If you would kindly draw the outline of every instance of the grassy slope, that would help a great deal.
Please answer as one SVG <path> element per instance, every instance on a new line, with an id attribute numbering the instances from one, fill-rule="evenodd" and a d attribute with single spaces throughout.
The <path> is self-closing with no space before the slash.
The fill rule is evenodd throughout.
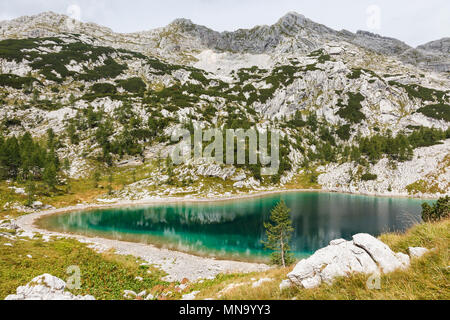
<path id="1" fill-rule="evenodd" d="M 166 274 L 153 267 L 140 265 L 140 261 L 131 256 L 116 255 L 111 252 L 97 253 L 85 245 L 73 240 L 57 240 L 46 242 L 39 240 L 22 240 L 12 241 L 0 236 L 0 299 L 4 298 L 9 294 L 13 294 L 18 286 L 25 285 L 33 278 L 44 273 L 49 273 L 67 281 L 70 275 L 66 273 L 69 266 L 78 266 L 81 271 L 81 282 L 82 286 L 80 290 L 70 290 L 75 294 L 90 294 L 99 299 L 122 299 L 123 290 L 131 290 L 138 292 L 158 286 L 164 288 L 170 285 L 160 279 Z M 143 277 L 143 281 L 135 280 L 137 276 Z M 13 247 L 5 246 L 4 243 L 12 243 Z"/>

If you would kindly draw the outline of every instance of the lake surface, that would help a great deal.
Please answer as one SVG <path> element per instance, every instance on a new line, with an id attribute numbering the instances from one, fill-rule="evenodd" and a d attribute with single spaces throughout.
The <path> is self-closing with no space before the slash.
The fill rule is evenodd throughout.
<path id="1" fill-rule="evenodd" d="M 263 249 L 261 242 L 265 235 L 263 223 L 268 220 L 272 209 L 280 200 L 284 200 L 291 210 L 294 232 L 291 243 L 291 247 L 297 257 L 307 256 L 316 250 L 327 245 L 331 240 L 339 238 L 351 239 L 352 235 L 362 232 L 376 236 L 384 232 L 403 231 L 420 220 L 421 204 L 423 200 L 399 198 L 373 197 L 336 193 L 296 192 L 222 202 L 171 203 L 147 206 L 120 208 L 75 212 L 46 217 L 41 220 L 41 225 L 48 229 L 92 236 L 99 236 L 116 239 L 151 243 L 164 247 L 218 257 L 257 260 L 264 260 L 271 253 Z"/>

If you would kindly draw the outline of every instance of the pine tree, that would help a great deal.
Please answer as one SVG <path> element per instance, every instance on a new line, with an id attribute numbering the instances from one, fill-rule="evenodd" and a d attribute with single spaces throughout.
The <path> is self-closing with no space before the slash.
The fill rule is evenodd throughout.
<path id="1" fill-rule="evenodd" d="M 93 176 L 94 188 L 98 188 L 98 186 L 100 179 L 101 175 L 99 171 L 97 170 L 95 170 Z"/>
<path id="2" fill-rule="evenodd" d="M 107 184 L 108 195 L 112 195 L 113 188 L 112 186 L 113 180 L 113 176 L 112 172 L 110 172 L 108 178 L 108 186 Z"/>
<path id="3" fill-rule="evenodd" d="M 45 168 L 44 167 L 43 179 L 52 192 L 56 189 L 57 179 L 57 170 L 54 162 L 48 162 Z"/>
<path id="4" fill-rule="evenodd" d="M 168 184 L 171 185 L 174 183 L 174 167 L 173 162 L 170 156 L 169 155 L 166 159 L 166 162 L 167 174 L 169 178 L 168 180 Z"/>
<path id="5" fill-rule="evenodd" d="M 262 241 L 266 248 L 274 251 L 271 258 L 273 264 L 281 265 L 284 267 L 294 262 L 290 249 L 289 242 L 292 236 L 294 230 L 292 226 L 292 220 L 290 214 L 290 209 L 286 205 L 284 201 L 282 201 L 271 211 L 271 215 L 270 217 L 271 223 L 263 223 L 266 230 L 267 241 Z"/>
<path id="6" fill-rule="evenodd" d="M 34 195 L 36 192 L 36 187 L 35 182 L 31 179 L 33 178 L 29 178 L 26 185 L 27 198 L 27 202 L 26 204 L 27 206 L 31 206 L 33 204 L 34 200 Z"/>

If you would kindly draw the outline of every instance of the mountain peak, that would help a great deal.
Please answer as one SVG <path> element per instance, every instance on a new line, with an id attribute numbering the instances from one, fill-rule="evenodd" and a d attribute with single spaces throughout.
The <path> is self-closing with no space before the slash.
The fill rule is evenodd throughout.
<path id="1" fill-rule="evenodd" d="M 304 25 L 307 20 L 308 20 L 305 16 L 294 11 L 290 11 L 292 12 L 289 12 L 279 19 L 278 23 L 285 24 L 293 24 Z"/>
<path id="2" fill-rule="evenodd" d="M 192 21 L 192 20 L 185 18 L 178 18 L 174 20 L 170 23 L 170 25 L 185 26 L 191 26 L 195 24 Z"/>

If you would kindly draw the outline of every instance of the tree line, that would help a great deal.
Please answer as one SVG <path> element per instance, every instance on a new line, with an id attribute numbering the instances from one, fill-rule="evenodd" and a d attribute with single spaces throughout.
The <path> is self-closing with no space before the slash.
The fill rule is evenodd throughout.
<path id="1" fill-rule="evenodd" d="M 61 167 L 60 160 L 55 151 L 57 141 L 56 141 L 54 131 L 50 128 L 47 132 L 47 137 L 46 141 L 40 143 L 32 138 L 31 134 L 27 132 L 20 136 L 3 137 L 0 133 L 0 179 L 3 180 L 9 179 L 23 182 L 28 181 L 44 181 L 50 189 L 55 189 L 57 182 L 57 177 Z"/>

